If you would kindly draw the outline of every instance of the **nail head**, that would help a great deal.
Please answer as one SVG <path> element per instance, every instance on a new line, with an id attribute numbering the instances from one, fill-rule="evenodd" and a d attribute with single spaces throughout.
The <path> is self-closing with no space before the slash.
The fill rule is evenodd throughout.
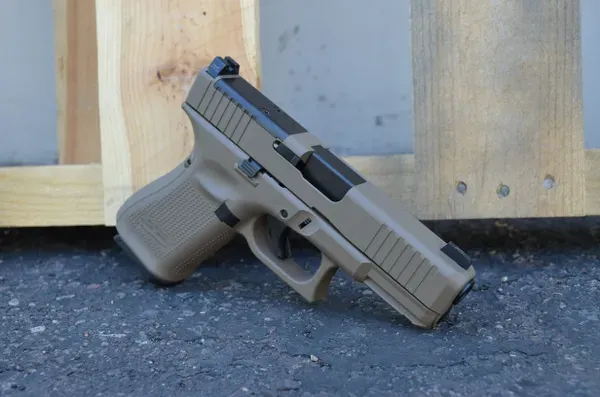
<path id="1" fill-rule="evenodd" d="M 547 190 L 548 190 L 552 189 L 555 185 L 555 180 L 553 176 L 551 175 L 546 175 L 543 181 L 543 187 Z"/>

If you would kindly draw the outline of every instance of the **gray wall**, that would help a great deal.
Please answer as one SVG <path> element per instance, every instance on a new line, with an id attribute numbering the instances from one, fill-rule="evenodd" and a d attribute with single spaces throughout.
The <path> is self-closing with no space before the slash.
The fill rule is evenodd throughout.
<path id="1" fill-rule="evenodd" d="M 261 38 L 263 89 L 267 94 L 340 154 L 376 154 L 412 152 L 411 83 L 409 0 L 380 0 L 368 2 L 343 0 L 261 0 Z M 3 0 L 0 20 L 0 165 L 56 163 L 57 153 L 55 88 L 53 54 L 54 49 L 51 0 Z M 594 39 L 600 37 L 600 1 L 582 0 L 584 125 L 586 147 L 600 147 L 600 113 L 597 109 L 600 95 L 600 46 Z M 23 29 L 34 25 L 37 29 Z M 35 118 L 30 115 L 35 108 Z"/>
<path id="2" fill-rule="evenodd" d="M 0 17 L 0 165 L 45 164 L 56 163 L 57 157 L 56 108 L 52 1 L 46 0 L 2 0 Z"/>
<path id="3" fill-rule="evenodd" d="M 369 2 L 340 0 L 261 0 L 260 6 L 263 88 L 266 93 L 340 154 L 358 152 L 362 154 L 412 152 L 411 103 L 411 61 L 409 45 L 410 32 L 408 0 L 382 0 Z"/>
<path id="4" fill-rule="evenodd" d="M 600 2 L 597 0 L 581 0 L 582 43 L 583 104 L 584 126 L 584 135 L 586 148 L 600 148 L 600 55 Z"/>

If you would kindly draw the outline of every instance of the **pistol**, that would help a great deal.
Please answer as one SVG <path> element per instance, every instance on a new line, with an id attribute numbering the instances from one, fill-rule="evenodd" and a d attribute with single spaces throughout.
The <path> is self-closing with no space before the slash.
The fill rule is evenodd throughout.
<path id="1" fill-rule="evenodd" d="M 194 144 L 189 156 L 173 169 L 135 192 L 118 208 L 115 241 L 158 282 L 168 285 L 183 282 L 207 259 L 230 242 L 236 235 L 242 235 L 255 256 L 308 302 L 325 299 L 331 279 L 340 268 L 354 280 L 365 284 L 394 309 L 419 328 L 433 328 L 473 287 L 476 274 L 469 257 L 452 242 L 446 242 L 333 152 L 315 135 L 311 133 L 240 75 L 238 63 L 230 57 L 218 56 L 198 73 L 181 107 L 193 126 Z M 291 233 L 307 240 L 321 252 L 320 264 L 315 272 L 307 271 L 292 258 L 289 238 Z"/>

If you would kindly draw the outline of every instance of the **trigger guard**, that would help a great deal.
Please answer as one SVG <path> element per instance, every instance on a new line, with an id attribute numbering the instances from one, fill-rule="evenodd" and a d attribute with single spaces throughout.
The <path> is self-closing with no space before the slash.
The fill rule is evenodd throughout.
<path id="1" fill-rule="evenodd" d="M 291 257 L 291 247 L 289 237 L 291 229 L 272 216 L 266 215 L 267 239 L 269 247 L 279 259 L 285 260 Z"/>

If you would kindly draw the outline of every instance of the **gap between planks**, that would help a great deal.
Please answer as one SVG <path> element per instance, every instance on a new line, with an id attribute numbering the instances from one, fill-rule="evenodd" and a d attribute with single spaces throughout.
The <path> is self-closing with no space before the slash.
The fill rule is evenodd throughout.
<path id="1" fill-rule="evenodd" d="M 114 226 L 114 219 L 110 219 L 105 222 L 103 209 L 104 205 L 102 179 L 102 166 L 94 164 L 88 165 L 69 165 L 13 167 L 0 168 L 0 227 L 59 226 L 101 225 Z M 410 155 L 344 157 L 346 161 L 386 193 L 401 203 L 414 215 L 423 220 L 432 220 L 437 218 L 420 212 L 416 194 L 415 169 L 415 157 Z M 600 215 L 600 149 L 585 150 L 586 164 L 586 215 Z M 490 218 L 494 218 L 493 214 L 486 214 Z"/>

